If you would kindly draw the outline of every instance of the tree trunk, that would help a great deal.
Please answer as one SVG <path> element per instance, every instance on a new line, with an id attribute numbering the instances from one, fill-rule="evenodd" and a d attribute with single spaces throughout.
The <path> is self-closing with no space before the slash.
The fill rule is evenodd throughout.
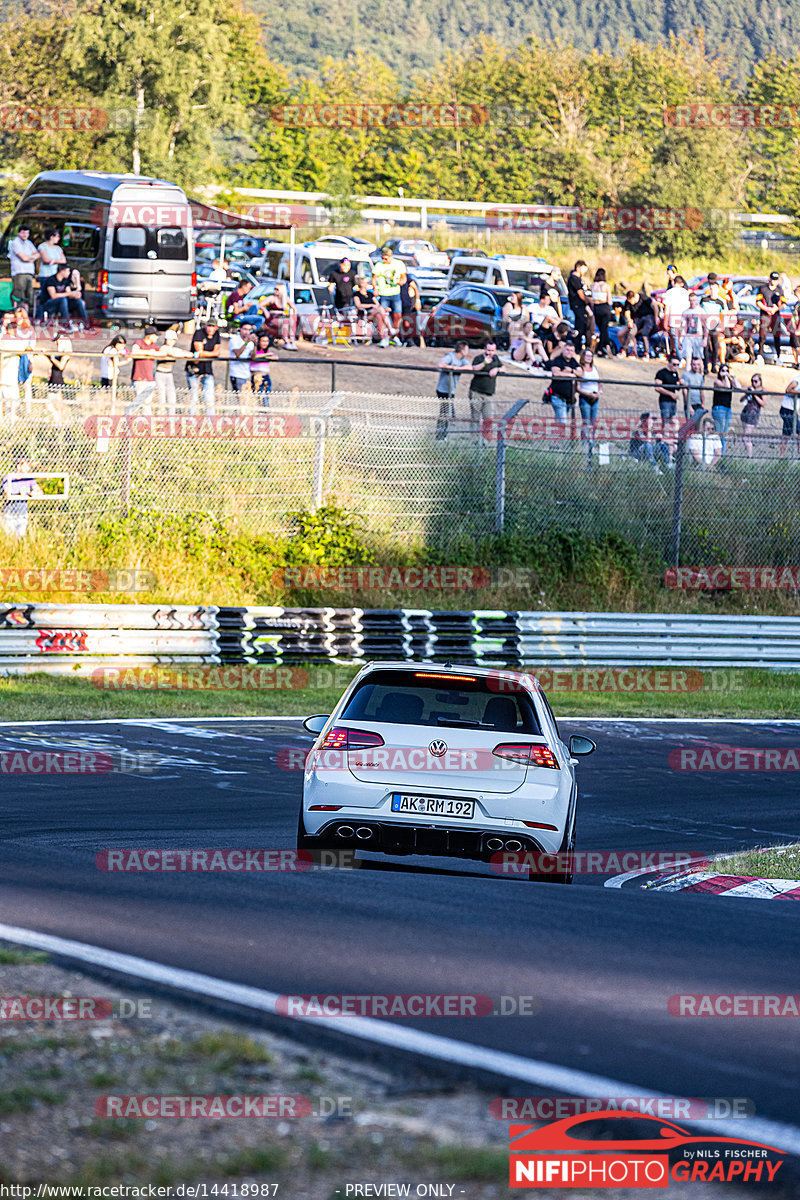
<path id="1" fill-rule="evenodd" d="M 136 89 L 136 102 L 134 122 L 132 152 L 132 172 L 137 175 L 141 174 L 140 138 L 143 121 L 145 103 L 144 88 L 140 82 Z"/>

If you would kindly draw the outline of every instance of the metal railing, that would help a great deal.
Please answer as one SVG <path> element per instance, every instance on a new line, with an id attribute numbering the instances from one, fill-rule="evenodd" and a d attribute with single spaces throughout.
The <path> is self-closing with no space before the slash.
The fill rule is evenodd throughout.
<path id="1" fill-rule="evenodd" d="M 437 612 L 413 610 L 142 605 L 53 605 L 0 602 L 0 676 L 35 673 L 93 675 L 103 687 L 102 668 L 120 669 L 229 664 L 271 667 L 291 663 L 413 660 L 530 669 L 580 666 L 755 667 L 787 671 L 800 671 L 800 618 L 570 612 Z"/>

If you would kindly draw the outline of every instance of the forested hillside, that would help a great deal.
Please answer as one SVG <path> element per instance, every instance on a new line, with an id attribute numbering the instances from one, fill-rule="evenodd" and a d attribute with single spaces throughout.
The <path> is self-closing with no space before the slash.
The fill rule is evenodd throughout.
<path id="1" fill-rule="evenodd" d="M 583 50 L 612 51 L 631 39 L 657 43 L 673 33 L 690 38 L 697 27 L 705 31 L 705 45 L 735 63 L 744 72 L 751 63 L 773 51 L 780 55 L 793 55 L 800 40 L 800 1 L 795 0 L 769 5 L 766 0 L 697 0 L 687 5 L 671 0 L 509 0 L 501 5 L 488 0 L 373 0 L 367 5 L 342 5 L 336 0 L 295 0 L 291 6 L 277 6 L 267 0 L 249 0 L 249 5 L 262 19 L 269 56 L 300 73 L 312 73 L 326 55 L 339 59 L 359 49 L 376 54 L 404 73 L 432 69 L 446 52 L 465 53 L 471 40 L 488 34 L 507 47 L 515 47 L 532 35 L 544 40 L 571 42 Z"/>

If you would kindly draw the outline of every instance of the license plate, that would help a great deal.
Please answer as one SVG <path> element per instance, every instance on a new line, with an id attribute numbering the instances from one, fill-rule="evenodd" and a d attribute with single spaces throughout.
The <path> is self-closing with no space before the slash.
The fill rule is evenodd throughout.
<path id="1" fill-rule="evenodd" d="M 147 307 L 148 303 L 147 298 L 143 297 L 129 296 L 118 296 L 114 298 L 114 306 L 118 308 L 140 308 Z"/>
<path id="2" fill-rule="evenodd" d="M 471 819 L 474 815 L 475 802 L 471 800 L 441 798 L 401 794 L 394 794 L 392 798 L 392 812 L 407 813 L 429 816 L 440 816 Z"/>

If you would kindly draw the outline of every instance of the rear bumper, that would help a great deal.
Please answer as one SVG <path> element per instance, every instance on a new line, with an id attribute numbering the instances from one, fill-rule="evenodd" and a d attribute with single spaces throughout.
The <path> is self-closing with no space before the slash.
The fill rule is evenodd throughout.
<path id="1" fill-rule="evenodd" d="M 338 818 L 322 826 L 309 841 L 316 839 L 326 848 L 356 849 L 394 855 L 412 854 L 461 858 L 489 862 L 492 857 L 504 851 L 541 854 L 546 852 L 545 847 L 526 833 L 486 830 L 469 827 L 434 826 L 401 822 L 396 823 L 372 819 L 365 815 L 364 819 L 352 818 Z"/>

